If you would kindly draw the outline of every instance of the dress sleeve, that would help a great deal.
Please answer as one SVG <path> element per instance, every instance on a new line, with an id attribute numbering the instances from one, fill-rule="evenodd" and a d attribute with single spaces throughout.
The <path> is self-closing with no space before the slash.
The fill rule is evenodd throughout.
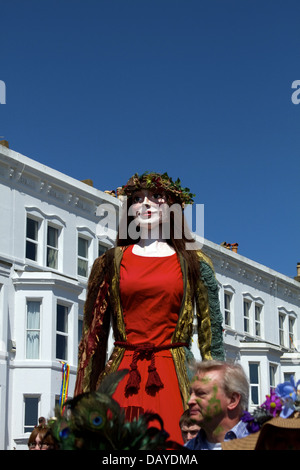
<path id="1" fill-rule="evenodd" d="M 84 317 L 82 338 L 79 345 L 78 360 L 78 365 L 74 396 L 90 391 L 96 390 L 98 379 L 105 366 L 107 345 L 109 331 L 110 319 L 109 284 L 107 277 L 105 266 L 105 254 L 94 262 L 88 282 L 87 296 L 84 308 Z"/>
<path id="2" fill-rule="evenodd" d="M 198 332 L 199 348 L 201 353 L 202 359 L 211 359 L 224 360 L 223 330 L 222 325 L 223 320 L 220 308 L 219 295 L 219 291 L 217 282 L 214 271 L 211 265 L 204 261 L 200 261 L 200 267 L 201 279 L 197 290 L 196 301 L 198 321 Z"/>

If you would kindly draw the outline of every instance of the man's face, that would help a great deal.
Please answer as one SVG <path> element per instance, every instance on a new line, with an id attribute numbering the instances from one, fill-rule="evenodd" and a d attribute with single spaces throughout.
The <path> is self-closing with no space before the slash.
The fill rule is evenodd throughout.
<path id="1" fill-rule="evenodd" d="M 196 423 L 194 424 L 189 424 L 191 425 L 185 424 L 184 423 L 181 427 L 181 432 L 183 440 L 184 444 L 185 443 L 194 438 L 195 438 L 198 433 L 200 429 L 200 428 Z"/>
<path id="2" fill-rule="evenodd" d="M 223 390 L 222 384 L 223 372 L 220 370 L 212 370 L 201 373 L 194 378 L 191 384 L 190 393 L 190 398 L 188 404 L 191 418 L 203 428 L 212 427 L 226 414 L 226 411 L 229 400 Z"/>

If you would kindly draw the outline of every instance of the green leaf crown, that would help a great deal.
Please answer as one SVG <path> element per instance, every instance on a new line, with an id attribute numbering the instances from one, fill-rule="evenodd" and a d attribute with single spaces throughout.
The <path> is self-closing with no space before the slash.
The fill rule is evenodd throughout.
<path id="1" fill-rule="evenodd" d="M 162 174 L 153 172 L 146 172 L 141 175 L 137 173 L 134 174 L 125 185 L 117 189 L 117 196 L 131 196 L 135 192 L 142 189 L 146 189 L 159 191 L 163 191 L 167 194 L 169 202 L 173 203 L 180 202 L 183 206 L 187 204 L 193 204 L 194 200 L 195 194 L 191 193 L 189 188 L 182 187 L 179 177 L 175 182 L 166 172 Z"/>

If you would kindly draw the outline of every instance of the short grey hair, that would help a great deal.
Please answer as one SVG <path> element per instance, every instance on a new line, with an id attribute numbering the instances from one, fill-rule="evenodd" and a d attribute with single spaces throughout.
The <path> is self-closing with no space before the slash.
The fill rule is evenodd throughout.
<path id="1" fill-rule="evenodd" d="M 249 382 L 244 370 L 240 364 L 236 363 L 227 362 L 214 360 L 206 360 L 204 361 L 195 363 L 193 369 L 194 375 L 199 375 L 206 372 L 213 370 L 219 370 L 223 371 L 223 383 L 221 384 L 226 395 L 231 396 L 234 392 L 239 394 L 241 396 L 239 405 L 241 412 L 247 410 L 248 406 L 249 394 Z"/>

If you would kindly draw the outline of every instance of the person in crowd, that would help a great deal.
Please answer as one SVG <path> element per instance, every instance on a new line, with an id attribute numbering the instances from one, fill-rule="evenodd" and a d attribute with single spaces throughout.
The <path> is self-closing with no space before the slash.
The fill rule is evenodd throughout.
<path id="1" fill-rule="evenodd" d="M 200 429 L 199 425 L 193 420 L 191 419 L 189 409 L 187 409 L 187 411 L 186 409 L 180 418 L 179 423 L 179 424 L 181 431 L 182 439 L 184 444 L 194 438 L 198 433 Z"/>
<path id="2" fill-rule="evenodd" d="M 185 446 L 191 450 L 216 450 L 221 449 L 221 443 L 224 441 L 244 437 L 248 435 L 247 425 L 241 418 L 248 405 L 249 389 L 249 382 L 241 365 L 228 363 L 223 361 L 204 361 L 197 363 L 195 370 L 195 376 L 191 383 L 191 394 L 188 403 L 191 418 L 198 424 L 201 428 L 196 437 L 189 441 Z"/>
<path id="3" fill-rule="evenodd" d="M 79 347 L 79 357 L 75 391 L 75 396 L 84 392 L 96 390 L 105 376 L 117 370 L 128 369 L 129 373 L 119 384 L 114 397 L 125 410 L 128 421 L 147 411 L 158 413 L 163 419 L 165 428 L 173 440 L 182 442 L 178 423 L 188 400 L 190 378 L 188 365 L 192 361 L 191 342 L 193 332 L 194 304 L 196 305 L 198 341 L 202 360 L 224 359 L 222 324 L 218 293 L 218 286 L 211 261 L 199 248 L 188 230 L 183 211 L 186 204 L 193 203 L 193 197 L 188 188 L 183 188 L 179 180 L 174 181 L 165 173 L 146 173 L 132 176 L 127 184 L 118 190 L 118 195 L 123 198 L 123 214 L 119 226 L 116 247 L 107 251 L 95 261 L 89 277 L 82 338 Z M 114 349 L 107 362 L 107 345 L 110 321 L 114 332 Z"/>
<path id="4" fill-rule="evenodd" d="M 52 450 L 56 449 L 56 444 L 48 426 L 43 424 L 35 427 L 32 432 L 28 440 L 28 449 L 31 450 Z"/>

